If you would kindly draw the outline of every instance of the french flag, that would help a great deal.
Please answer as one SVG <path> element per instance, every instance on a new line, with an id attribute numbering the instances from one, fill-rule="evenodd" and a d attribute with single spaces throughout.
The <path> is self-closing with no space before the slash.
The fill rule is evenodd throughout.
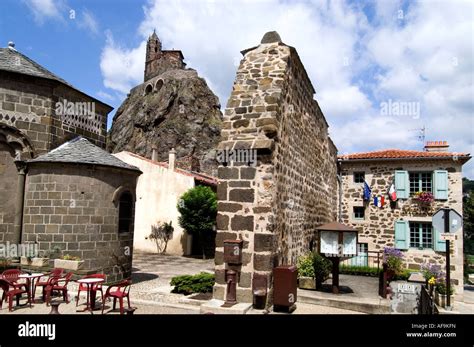
<path id="1" fill-rule="evenodd" d="M 397 196 L 395 188 L 393 183 L 392 183 L 389 189 L 389 190 L 388 194 L 391 201 L 395 201 L 397 200 Z"/>

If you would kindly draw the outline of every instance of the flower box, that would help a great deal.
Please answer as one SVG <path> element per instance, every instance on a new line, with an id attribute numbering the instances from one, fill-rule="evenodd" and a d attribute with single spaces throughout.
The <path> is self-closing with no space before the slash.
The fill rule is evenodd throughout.
<path id="1" fill-rule="evenodd" d="M 436 292 L 435 295 L 435 302 L 437 305 L 442 307 L 445 308 L 447 304 L 447 295 L 441 294 L 438 292 Z M 450 303 L 451 307 L 454 307 L 454 295 L 451 295 L 450 299 Z"/>
<path id="2" fill-rule="evenodd" d="M 55 259 L 54 262 L 54 266 L 55 268 L 59 268 L 76 271 L 82 268 L 84 261 L 80 260 L 71 260 L 59 259 Z"/>
<path id="3" fill-rule="evenodd" d="M 23 265 L 31 265 L 32 262 L 32 258 L 27 257 L 25 256 L 21 256 L 20 259 L 20 264 Z"/>
<path id="4" fill-rule="evenodd" d="M 49 258 L 45 258 L 33 257 L 35 258 L 31 258 L 31 262 L 28 264 L 34 267 L 44 267 L 48 266 L 49 262 Z"/>
<path id="5" fill-rule="evenodd" d="M 306 289 L 315 290 L 316 288 L 316 283 L 315 278 L 302 276 L 298 278 L 298 287 L 301 289 Z"/>

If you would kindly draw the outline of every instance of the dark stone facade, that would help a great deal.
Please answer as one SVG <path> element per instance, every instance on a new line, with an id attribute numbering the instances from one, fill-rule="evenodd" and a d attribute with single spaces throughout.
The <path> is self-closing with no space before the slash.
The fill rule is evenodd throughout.
<path id="1" fill-rule="evenodd" d="M 129 187 L 133 194 L 136 182 L 137 172 L 123 169 L 79 164 L 43 163 L 31 163 L 29 167 L 29 172 L 26 182 L 24 218 L 23 242 L 31 242 L 38 243 L 40 251 L 49 251 L 59 249 L 61 255 L 77 256 L 85 261 L 83 270 L 106 273 L 108 283 L 131 276 L 131 265 L 133 242 L 133 226 L 130 232 L 118 232 L 118 216 L 119 210 L 116 192 L 122 187 Z"/>
<path id="2" fill-rule="evenodd" d="M 295 264 L 298 256 L 309 251 L 316 243 L 315 227 L 336 220 L 337 202 L 337 150 L 328 136 L 328 125 L 317 103 L 313 98 L 314 90 L 295 49 L 280 42 L 271 41 L 244 51 L 244 57 L 240 64 L 224 116 L 222 135 L 223 140 L 217 148 L 222 151 L 246 149 L 258 153 L 255 167 L 233 161 L 220 166 L 218 170 L 219 183 L 217 191 L 218 199 L 218 219 L 216 243 L 216 270 L 220 275 L 215 278 L 214 298 L 225 299 L 225 270 L 232 269 L 238 272 L 237 300 L 241 302 L 253 302 L 252 290 L 255 278 L 261 278 L 268 286 L 267 306 L 272 303 L 272 271 L 274 266 L 285 264 Z M 237 266 L 223 263 L 223 241 L 227 239 L 243 239 L 242 264 Z M 266 41 L 275 39 L 279 35 L 267 35 Z"/>

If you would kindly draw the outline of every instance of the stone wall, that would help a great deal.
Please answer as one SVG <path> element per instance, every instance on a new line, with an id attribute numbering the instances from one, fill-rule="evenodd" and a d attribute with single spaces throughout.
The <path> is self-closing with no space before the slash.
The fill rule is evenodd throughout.
<path id="1" fill-rule="evenodd" d="M 61 256 L 67 254 L 80 257 L 84 262 L 84 270 L 91 270 L 107 273 L 109 282 L 131 276 L 131 271 L 133 240 L 133 227 L 131 232 L 118 233 L 118 205 L 114 198 L 114 193 L 121 187 L 133 187 L 132 194 L 134 194 L 137 172 L 107 167 L 50 163 L 30 163 L 26 184 L 25 194 L 23 242 L 37 242 L 40 251 L 52 251 L 59 248 Z"/>
<path id="2" fill-rule="evenodd" d="M 369 162 L 356 162 L 342 159 L 341 164 L 341 169 L 343 184 L 342 219 L 344 223 L 350 225 L 359 230 L 359 243 L 367 243 L 369 251 L 383 251 L 384 247 L 394 247 L 395 220 L 402 219 L 410 221 L 431 222 L 433 214 L 440 208 L 452 208 L 462 215 L 462 165 L 460 161 L 444 160 L 379 161 Z M 447 200 L 435 200 L 430 209 L 422 209 L 411 199 L 398 200 L 394 207 L 389 204 L 387 192 L 394 179 L 395 170 L 420 171 L 431 171 L 440 169 L 448 170 L 448 177 L 449 191 Z M 365 220 L 353 220 L 352 211 L 354 206 L 363 206 L 363 184 L 354 183 L 353 172 L 365 172 L 365 179 L 372 190 L 372 195 L 385 196 L 386 205 L 382 208 L 375 207 L 372 200 L 365 210 Z M 405 264 L 407 268 L 415 270 L 420 269 L 420 265 L 425 262 L 436 263 L 445 266 L 445 253 L 428 249 L 420 250 L 411 248 L 404 252 L 405 256 Z M 463 283 L 463 236 L 462 229 L 457 232 L 456 246 L 452 247 L 451 266 L 451 277 L 456 285 L 456 292 L 461 298 L 463 287 L 458 285 Z"/>
<path id="3" fill-rule="evenodd" d="M 14 163 L 11 148 L 0 142 L 0 190 L 1 194 L 0 201 L 0 243 L 3 243 L 7 241 L 11 242 L 15 240 L 14 233 L 15 202 L 15 200 L 17 189 L 17 169 Z"/>
<path id="4" fill-rule="evenodd" d="M 252 285 L 257 277 L 266 279 L 268 292 L 267 305 L 272 303 L 272 268 L 281 264 L 295 264 L 297 256 L 308 251 L 315 241 L 314 228 L 318 225 L 334 220 L 336 211 L 336 149 L 328 137 L 327 124 L 317 102 L 313 100 L 314 89 L 294 48 L 281 43 L 277 34 L 265 34 L 262 45 L 243 52 L 244 57 L 240 64 L 224 116 L 222 135 L 223 140 L 219 145 L 219 151 L 242 150 L 255 151 L 257 155 L 256 165 L 252 166 L 245 162 L 229 161 L 218 169 L 218 206 L 216 248 L 216 284 L 214 288 L 214 298 L 225 299 L 225 270 L 232 269 L 239 271 L 237 301 L 244 302 L 253 302 Z M 227 239 L 243 239 L 242 264 L 237 266 L 223 263 L 223 241 Z"/>
<path id="5" fill-rule="evenodd" d="M 80 92 L 55 81 L 23 75 L 13 74 L 1 71 L 0 76 L 0 122 L 14 127 L 22 131 L 30 140 L 35 150 L 38 155 L 47 152 L 52 149 L 78 135 L 82 135 L 101 148 L 105 148 L 107 115 L 111 108 Z M 68 117 L 67 121 L 63 122 L 64 118 L 56 113 L 56 102 L 64 100 L 75 102 L 94 102 L 96 115 L 90 119 L 86 117 Z"/>
<path id="6" fill-rule="evenodd" d="M 145 81 L 146 81 L 161 74 L 166 71 L 174 69 L 184 69 L 185 65 L 182 60 L 181 55 L 179 51 L 162 51 L 160 55 L 156 58 L 145 63 Z"/>

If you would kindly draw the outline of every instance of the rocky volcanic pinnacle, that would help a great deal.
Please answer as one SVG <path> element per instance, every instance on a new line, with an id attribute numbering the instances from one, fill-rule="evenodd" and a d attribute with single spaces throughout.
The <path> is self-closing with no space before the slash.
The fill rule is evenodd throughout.
<path id="1" fill-rule="evenodd" d="M 210 174 L 215 166 L 215 157 L 214 150 L 219 142 L 222 117 L 219 100 L 208 87 L 205 80 L 199 77 L 196 71 L 191 69 L 174 69 L 165 72 L 132 89 L 129 95 L 116 112 L 109 135 L 108 144 L 108 150 L 115 153 L 125 150 L 150 158 L 152 154 L 152 147 L 157 146 L 158 161 L 167 161 L 169 149 L 175 148 L 177 161 L 184 157 L 192 156 L 198 159 L 200 164 L 200 171 Z"/>

